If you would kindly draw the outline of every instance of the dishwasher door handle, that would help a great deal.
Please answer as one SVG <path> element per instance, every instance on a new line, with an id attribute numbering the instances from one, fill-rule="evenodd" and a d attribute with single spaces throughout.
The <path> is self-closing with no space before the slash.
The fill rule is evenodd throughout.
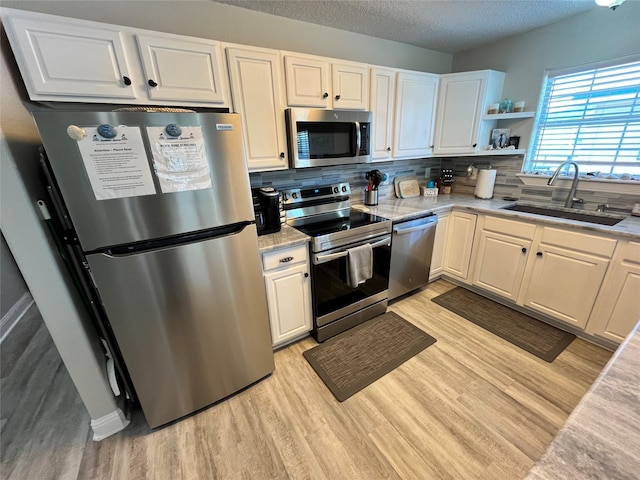
<path id="1" fill-rule="evenodd" d="M 412 227 L 404 228 L 393 228 L 393 233 L 396 234 L 400 235 L 409 233 L 422 230 L 425 230 L 436 226 L 437 222 L 438 221 L 434 221 L 434 222 L 425 223 L 425 224 Z"/>

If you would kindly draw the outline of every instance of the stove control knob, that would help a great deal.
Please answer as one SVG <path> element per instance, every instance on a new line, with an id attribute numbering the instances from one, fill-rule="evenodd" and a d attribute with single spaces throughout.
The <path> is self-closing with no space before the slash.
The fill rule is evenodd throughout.
<path id="1" fill-rule="evenodd" d="M 283 193 L 283 200 L 286 201 L 287 201 L 289 197 L 287 193 Z"/>
<path id="2" fill-rule="evenodd" d="M 297 199 L 298 198 L 298 194 L 294 192 L 293 194 L 292 192 L 292 197 L 293 199 Z"/>
<path id="3" fill-rule="evenodd" d="M 339 188 L 338 187 L 334 187 L 334 193 L 338 194 L 337 193 L 339 192 Z"/>
<path id="4" fill-rule="evenodd" d="M 342 192 L 346 192 L 347 190 L 346 186 L 342 186 Z"/>

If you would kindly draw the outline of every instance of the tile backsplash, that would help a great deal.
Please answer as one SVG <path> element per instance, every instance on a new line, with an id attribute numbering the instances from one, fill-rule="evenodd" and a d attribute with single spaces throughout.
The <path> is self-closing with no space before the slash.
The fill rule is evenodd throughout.
<path id="1" fill-rule="evenodd" d="M 250 182 L 252 187 L 267 186 L 273 186 L 279 189 L 316 186 L 345 182 L 349 182 L 352 190 L 352 202 L 357 203 L 362 203 L 368 182 L 365 176 L 366 172 L 377 169 L 388 175 L 387 181 L 379 186 L 379 200 L 389 196 L 393 197 L 393 180 L 397 177 L 414 177 L 419 179 L 421 187 L 426 184 L 425 169 L 430 168 L 430 178 L 435 179 L 439 175 L 441 159 L 428 158 L 430 159 L 417 159 L 339 166 L 309 168 L 250 173 Z"/>
<path id="2" fill-rule="evenodd" d="M 455 181 L 452 188 L 452 193 L 461 193 L 474 194 L 475 182 L 466 179 L 467 166 L 484 167 L 489 165 L 497 171 L 494 197 L 512 196 L 524 201 L 562 204 L 568 193 L 568 188 L 552 188 L 545 186 L 528 186 L 523 184 L 517 174 L 521 173 L 523 156 L 513 156 L 486 156 L 414 159 L 341 166 L 296 169 L 251 173 L 250 182 L 252 187 L 269 185 L 280 189 L 323 185 L 341 182 L 349 182 L 351 186 L 353 203 L 362 203 L 365 189 L 368 183 L 365 177 L 367 171 L 377 169 L 387 174 L 389 180 L 379 186 L 379 200 L 389 197 L 394 197 L 393 182 L 394 178 L 404 176 L 418 178 L 420 186 L 426 185 L 425 170 L 430 168 L 429 179 L 437 179 L 442 168 L 453 169 Z M 640 195 L 621 193 L 590 191 L 586 182 L 578 185 L 577 196 L 584 199 L 583 209 L 595 210 L 598 204 L 608 204 L 611 209 L 629 212 L 635 203 L 640 203 Z M 640 182 L 637 189 L 640 193 Z"/>
<path id="3" fill-rule="evenodd" d="M 475 187 L 475 181 L 471 181 L 466 178 L 467 167 L 471 164 L 476 167 L 485 167 L 489 165 L 497 170 L 494 197 L 512 196 L 524 201 L 543 203 L 552 203 L 560 205 L 564 202 L 569 192 L 569 188 L 525 185 L 516 175 L 521 173 L 523 156 L 484 156 L 482 157 L 459 157 L 442 159 L 442 168 L 450 168 L 454 170 L 455 181 L 452 189 L 453 193 L 468 193 L 473 195 Z M 606 192 L 589 190 L 587 182 L 579 183 L 576 196 L 583 199 L 584 203 L 581 208 L 594 211 L 599 204 L 607 204 L 611 209 L 630 212 L 634 204 L 640 202 L 640 182 L 638 182 L 638 194 Z"/>

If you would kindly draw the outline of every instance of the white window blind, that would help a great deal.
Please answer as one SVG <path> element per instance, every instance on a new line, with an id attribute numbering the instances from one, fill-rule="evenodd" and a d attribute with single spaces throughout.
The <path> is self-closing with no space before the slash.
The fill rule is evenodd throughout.
<path id="1" fill-rule="evenodd" d="M 524 170 L 528 172 L 551 173 L 561 162 L 570 161 L 577 162 L 582 173 L 599 172 L 600 176 L 640 175 L 640 62 L 634 62 L 560 75 L 549 75 L 545 84 L 536 126 Z"/>

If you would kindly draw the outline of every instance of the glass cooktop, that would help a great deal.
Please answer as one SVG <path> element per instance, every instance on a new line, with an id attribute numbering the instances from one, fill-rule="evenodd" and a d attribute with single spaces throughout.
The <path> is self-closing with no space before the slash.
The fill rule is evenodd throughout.
<path id="1" fill-rule="evenodd" d="M 349 230 L 382 222 L 388 222 L 388 219 L 356 210 L 351 209 L 348 217 L 344 217 L 296 226 L 295 228 L 309 236 L 316 237 Z"/>

